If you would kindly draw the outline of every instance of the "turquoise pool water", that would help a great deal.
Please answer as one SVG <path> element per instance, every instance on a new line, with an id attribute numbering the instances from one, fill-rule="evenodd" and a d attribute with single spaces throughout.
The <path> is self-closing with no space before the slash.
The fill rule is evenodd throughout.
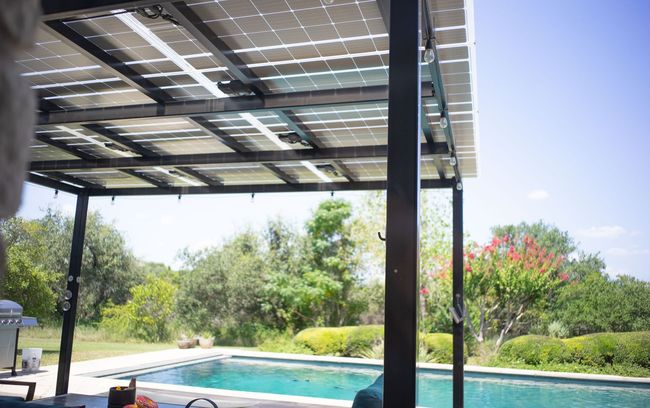
<path id="1" fill-rule="evenodd" d="M 151 372 L 137 376 L 138 380 L 142 381 L 244 391 L 351 400 L 357 391 L 371 384 L 382 370 L 371 366 L 354 366 L 317 363 L 302 363 L 245 358 L 230 358 L 223 360 L 211 361 Z M 553 381 L 520 377 L 516 380 L 496 378 L 492 376 L 467 375 L 465 387 L 466 408 L 491 408 L 522 407 L 556 408 L 561 407 L 600 407 L 643 408 L 650 407 L 650 387 L 617 387 L 606 383 L 591 385 L 584 383 Z M 418 404 L 424 407 L 452 407 L 452 385 L 450 375 L 421 369 L 418 381 Z"/>

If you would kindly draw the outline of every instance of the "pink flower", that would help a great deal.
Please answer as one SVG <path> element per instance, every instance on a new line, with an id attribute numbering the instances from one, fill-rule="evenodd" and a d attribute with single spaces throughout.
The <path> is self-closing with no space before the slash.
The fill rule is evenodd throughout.
<path id="1" fill-rule="evenodd" d="M 472 265 L 467 264 L 465 268 L 466 272 L 472 272 L 473 270 L 471 266 Z"/>
<path id="2" fill-rule="evenodd" d="M 569 280 L 569 278 L 568 274 L 564 273 L 561 273 L 559 276 L 560 280 L 564 282 L 567 282 L 565 281 Z"/>
<path id="3" fill-rule="evenodd" d="M 423 296 L 425 296 L 429 294 L 430 293 L 428 289 L 429 288 L 423 287 L 420 290 L 420 294 Z"/>
<path id="4" fill-rule="evenodd" d="M 475 259 L 475 254 L 472 252 L 470 252 L 468 256 L 468 258 L 472 260 Z"/>

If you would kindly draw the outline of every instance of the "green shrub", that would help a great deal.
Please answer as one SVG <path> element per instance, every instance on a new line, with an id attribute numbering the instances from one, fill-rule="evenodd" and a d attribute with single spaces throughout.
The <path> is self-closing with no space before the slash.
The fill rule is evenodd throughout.
<path id="1" fill-rule="evenodd" d="M 627 364 L 634 365 L 650 369 L 650 331 L 645 331 L 643 332 L 638 332 L 618 333 L 617 335 L 619 342 L 617 348 L 617 352 L 614 357 L 614 364 Z"/>
<path id="2" fill-rule="evenodd" d="M 499 351 L 498 359 L 502 361 L 523 363 L 531 365 L 542 365 L 550 363 L 564 363 L 577 364 L 585 366 L 600 367 L 616 365 L 650 368 L 650 332 L 610 333 L 598 333 L 561 340 L 543 336 L 526 335 L 515 338 L 503 344 Z"/>
<path id="3" fill-rule="evenodd" d="M 453 361 L 453 335 L 446 333 L 429 333 L 421 336 L 421 340 L 425 348 L 427 354 L 426 358 L 427 362 L 438 363 L 444 363 L 451 364 Z M 468 352 L 467 345 L 464 345 L 464 361 L 467 362 Z"/>
<path id="4" fill-rule="evenodd" d="M 523 335 L 510 340 L 504 343 L 499 350 L 498 358 L 505 361 L 520 362 L 533 365 L 545 364 L 551 362 L 555 363 L 564 362 L 567 357 L 567 348 L 562 340 L 556 339 L 550 337 L 537 335 Z"/>
<path id="5" fill-rule="evenodd" d="M 311 328 L 305 329 L 298 333 L 294 338 L 294 342 L 298 345 L 307 348 L 317 355 L 356 356 L 361 356 L 366 350 L 370 349 L 383 339 L 383 326 L 379 325 L 372 326 L 359 326 L 329 327 Z"/>
<path id="6" fill-rule="evenodd" d="M 305 346 L 297 343 L 293 341 L 292 336 L 288 334 L 281 334 L 274 337 L 267 337 L 258 347 L 260 351 L 284 353 L 301 354 L 313 354 L 313 351 Z"/>
<path id="7" fill-rule="evenodd" d="M 570 361 L 583 365 L 600 366 L 609 365 L 613 364 L 614 358 L 617 351 L 617 347 L 618 343 L 616 334 L 610 333 L 600 333 L 570 338 L 564 340 L 569 356 Z"/>
<path id="8" fill-rule="evenodd" d="M 345 349 L 342 355 L 356 357 L 361 357 L 370 350 L 379 344 L 383 342 L 384 329 L 383 325 L 370 325 L 366 326 L 357 326 L 350 331 L 345 344 Z"/>
<path id="9" fill-rule="evenodd" d="M 295 336 L 294 340 L 297 344 L 305 347 L 311 350 L 314 354 L 321 355 L 342 355 L 345 349 L 347 338 L 354 327 L 341 327 L 337 328 L 331 327 L 322 327 L 320 328 L 312 328 L 304 329 Z"/>

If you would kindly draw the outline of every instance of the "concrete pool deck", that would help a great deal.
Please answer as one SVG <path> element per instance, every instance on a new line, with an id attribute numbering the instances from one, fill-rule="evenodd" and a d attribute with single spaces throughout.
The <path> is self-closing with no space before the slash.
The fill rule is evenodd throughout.
<path id="1" fill-rule="evenodd" d="M 69 392 L 88 395 L 98 395 L 106 393 L 109 387 L 119 385 L 126 385 L 129 381 L 112 378 L 125 374 L 150 371 L 162 367 L 168 368 L 203 361 L 229 357 L 247 357 L 293 361 L 363 365 L 380 367 L 384 363 L 380 360 L 340 357 L 297 355 L 293 354 L 273 353 L 216 347 L 212 349 L 172 349 L 72 363 Z M 178 385 L 151 383 L 138 381 L 139 392 L 161 402 L 184 404 L 190 399 L 196 396 L 208 397 L 218 402 L 220 407 L 247 407 L 254 406 L 262 408 L 282 407 L 351 407 L 351 401 L 225 390 Z M 627 377 L 606 375 L 568 373 L 472 366 L 466 366 L 467 378 L 487 376 L 504 379 L 515 377 L 524 377 L 528 380 L 543 379 L 565 381 L 593 382 L 600 385 L 650 387 L 650 378 Z M 32 381 L 37 383 L 35 399 L 49 397 L 55 395 L 57 365 L 41 367 L 38 373 L 21 375 L 13 378 L 22 381 Z M 451 365 L 422 363 L 418 367 L 444 374 L 451 371 Z M 3 386 L 0 389 L 2 393 L 25 393 L 22 389 Z M 0 377 L 9 378 L 8 372 L 1 372 Z"/>

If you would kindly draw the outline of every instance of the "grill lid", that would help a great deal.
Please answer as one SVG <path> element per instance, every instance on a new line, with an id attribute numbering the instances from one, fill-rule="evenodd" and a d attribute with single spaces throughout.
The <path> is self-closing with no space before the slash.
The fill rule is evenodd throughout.
<path id="1" fill-rule="evenodd" d="M 21 318 L 23 310 L 22 306 L 17 303 L 10 300 L 0 300 L 0 317 L 16 317 Z"/>

